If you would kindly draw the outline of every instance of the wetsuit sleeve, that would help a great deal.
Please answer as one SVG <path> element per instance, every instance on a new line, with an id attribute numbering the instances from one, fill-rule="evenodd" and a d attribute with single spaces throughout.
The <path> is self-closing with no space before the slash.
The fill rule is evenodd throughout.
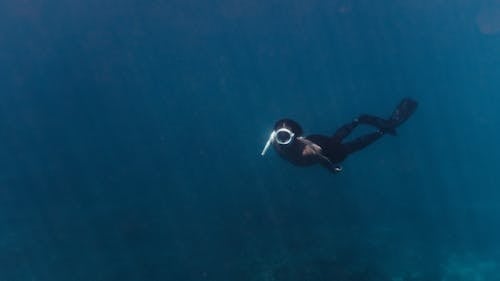
<path id="1" fill-rule="evenodd" d="M 321 155 L 320 158 L 320 163 L 321 165 L 329 170 L 334 173 L 338 173 L 342 171 L 342 167 L 338 165 L 335 165 L 330 159 L 323 155 Z"/>

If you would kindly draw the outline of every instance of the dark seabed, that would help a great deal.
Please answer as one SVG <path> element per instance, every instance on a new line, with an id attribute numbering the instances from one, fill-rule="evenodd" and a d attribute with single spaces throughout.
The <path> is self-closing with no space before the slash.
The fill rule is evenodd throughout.
<path id="1" fill-rule="evenodd" d="M 265 0 L 75 1 L 0 0 L 0 280 L 13 281 L 38 280 L 43 281 L 205 280 L 296 281 L 500 281 L 500 187 L 498 183 L 500 160 L 500 112 L 500 0 L 412 1 L 380 0 Z M 389 136 L 346 160 L 343 173 L 334 175 L 320 167 L 298 168 L 280 159 L 273 150 L 263 158 L 259 154 L 276 119 L 286 116 L 299 120 L 307 133 L 329 133 L 362 112 L 387 116 L 404 95 L 419 100 L 419 110 L 393 137 Z"/>

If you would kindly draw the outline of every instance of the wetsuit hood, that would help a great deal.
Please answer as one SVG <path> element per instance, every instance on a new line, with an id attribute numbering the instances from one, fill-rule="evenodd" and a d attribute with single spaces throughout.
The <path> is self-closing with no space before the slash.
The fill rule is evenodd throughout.
<path id="1" fill-rule="evenodd" d="M 288 129 L 295 134 L 296 137 L 301 136 L 303 133 L 303 131 L 300 125 L 295 121 L 294 120 L 285 118 L 286 119 L 281 119 L 276 122 L 274 126 L 274 131 L 277 131 L 282 128 L 286 128 Z"/>

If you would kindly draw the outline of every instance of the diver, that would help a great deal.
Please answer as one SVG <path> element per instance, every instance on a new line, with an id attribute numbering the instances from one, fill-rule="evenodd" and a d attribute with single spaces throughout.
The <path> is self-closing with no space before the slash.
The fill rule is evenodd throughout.
<path id="1" fill-rule="evenodd" d="M 331 136 L 327 136 L 315 134 L 307 136 L 303 136 L 303 131 L 300 125 L 296 121 L 289 119 L 282 119 L 276 122 L 273 130 L 261 154 L 263 157 L 271 144 L 281 157 L 295 165 L 300 166 L 307 166 L 316 164 L 320 164 L 329 170 L 336 173 L 341 172 L 343 167 L 338 164 L 347 159 L 347 156 L 364 148 L 373 143 L 386 134 L 396 136 L 396 128 L 406 121 L 417 109 L 418 104 L 414 99 L 404 97 L 388 119 L 381 118 L 373 115 L 363 114 L 356 118 L 351 122 L 342 126 Z M 343 141 L 360 124 L 369 125 L 375 127 L 376 131 L 359 137 L 353 140 L 346 142 Z"/>

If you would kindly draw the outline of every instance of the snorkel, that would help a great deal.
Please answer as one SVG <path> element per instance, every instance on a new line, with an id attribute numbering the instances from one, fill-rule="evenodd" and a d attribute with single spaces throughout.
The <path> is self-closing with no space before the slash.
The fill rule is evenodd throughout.
<path id="1" fill-rule="evenodd" d="M 264 148 L 261 153 L 261 157 L 262 155 L 263 157 L 269 148 L 272 142 L 273 142 L 276 135 L 276 131 L 272 131 L 268 140 L 266 143 Z"/>
<path id="2" fill-rule="evenodd" d="M 264 156 L 273 141 L 276 141 L 278 144 L 283 145 L 287 145 L 291 143 L 295 135 L 291 130 L 285 127 L 284 127 L 277 130 L 273 130 L 271 133 L 269 138 L 262 152 L 261 151 L 261 156 Z M 277 135 L 281 133 L 285 133 L 288 137 L 284 139 L 282 139 Z"/>

